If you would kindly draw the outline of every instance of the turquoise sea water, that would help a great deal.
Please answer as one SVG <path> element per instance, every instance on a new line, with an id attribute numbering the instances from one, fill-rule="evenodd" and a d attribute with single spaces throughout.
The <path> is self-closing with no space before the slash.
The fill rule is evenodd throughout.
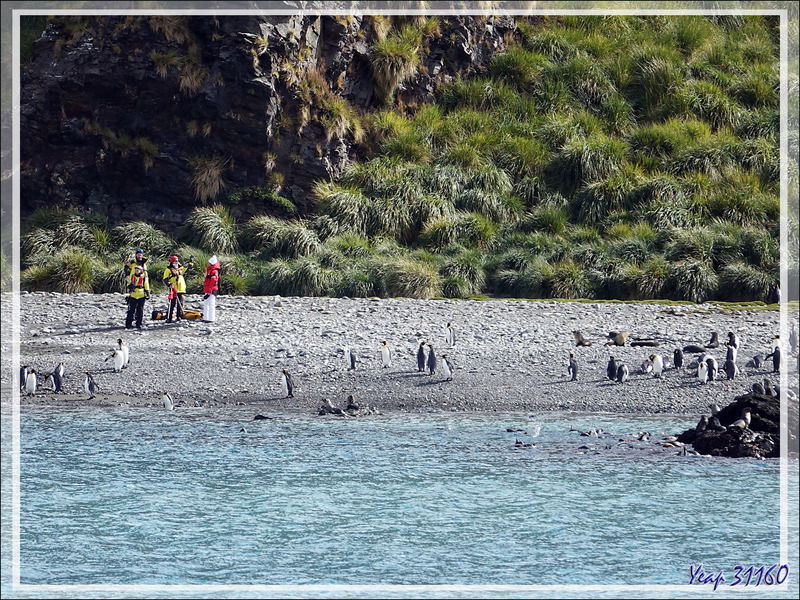
<path id="1" fill-rule="evenodd" d="M 683 456 L 644 442 L 619 442 L 641 431 L 651 431 L 653 441 L 694 424 L 690 418 L 660 415 L 655 418 L 589 414 L 395 415 L 343 420 L 285 413 L 273 420 L 253 421 L 254 407 L 175 410 L 94 407 L 62 410 L 24 408 L 22 412 L 20 582 L 25 585 L 83 585 L 264 585 L 687 585 L 690 565 L 702 564 L 707 572 L 725 571 L 730 583 L 735 565 L 771 565 L 779 561 L 779 462 Z M 600 428 L 612 434 L 602 439 L 582 437 L 569 428 Z M 515 448 L 516 439 L 536 444 L 535 448 Z"/>

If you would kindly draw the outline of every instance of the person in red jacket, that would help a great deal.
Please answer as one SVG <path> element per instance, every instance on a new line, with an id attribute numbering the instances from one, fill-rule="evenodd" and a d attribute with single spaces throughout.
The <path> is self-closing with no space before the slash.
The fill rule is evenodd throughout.
<path id="1" fill-rule="evenodd" d="M 217 256 L 213 255 L 208 261 L 206 278 L 204 284 L 204 297 L 203 322 L 215 322 L 216 298 L 219 288 L 219 278 L 220 265 Z"/>

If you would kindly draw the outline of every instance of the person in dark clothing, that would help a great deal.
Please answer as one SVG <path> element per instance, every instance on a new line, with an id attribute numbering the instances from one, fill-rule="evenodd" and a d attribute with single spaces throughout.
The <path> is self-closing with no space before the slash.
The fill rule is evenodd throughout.
<path id="1" fill-rule="evenodd" d="M 126 329 L 131 329 L 135 318 L 137 328 L 141 329 L 142 325 L 144 306 L 145 302 L 150 296 L 149 282 L 147 273 L 141 265 L 135 265 L 133 274 L 130 277 L 128 285 L 129 294 L 128 299 L 128 308 L 125 325 Z"/>

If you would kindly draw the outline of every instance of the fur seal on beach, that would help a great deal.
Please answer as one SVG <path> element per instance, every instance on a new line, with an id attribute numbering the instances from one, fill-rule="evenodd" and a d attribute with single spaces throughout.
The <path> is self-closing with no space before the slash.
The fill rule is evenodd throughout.
<path id="1" fill-rule="evenodd" d="M 627 366 L 624 364 L 619 364 L 617 371 L 616 381 L 619 383 L 623 383 L 627 381 L 629 377 L 629 372 Z"/>
<path id="2" fill-rule="evenodd" d="M 745 365 L 748 367 L 752 367 L 758 369 L 762 367 L 763 361 L 761 357 L 762 356 L 756 355 Z"/>
<path id="3" fill-rule="evenodd" d="M 585 339 L 583 335 L 580 330 L 574 330 L 573 334 L 576 346 L 581 347 L 591 346 L 591 342 Z"/>
<path id="4" fill-rule="evenodd" d="M 446 342 L 450 347 L 454 347 L 456 339 L 455 333 L 452 327 L 450 322 L 448 322 L 445 329 L 445 334 Z"/>
<path id="5" fill-rule="evenodd" d="M 744 429 L 749 427 L 751 420 L 751 411 L 750 407 L 743 407 L 741 414 L 741 418 L 734 422 L 729 425 L 729 428 L 737 428 Z"/>
<path id="6" fill-rule="evenodd" d="M 383 341 L 381 348 L 381 356 L 383 368 L 387 368 L 391 366 L 391 354 L 388 346 L 386 341 Z"/>
<path id="7" fill-rule="evenodd" d="M 702 415 L 695 429 L 696 433 L 701 433 L 707 429 L 709 422 L 708 418 L 706 415 Z"/>
<path id="8" fill-rule="evenodd" d="M 425 372 L 425 367 L 426 359 L 424 347 L 425 345 L 424 341 L 421 342 L 417 351 L 417 360 L 418 372 Z"/>
<path id="9" fill-rule="evenodd" d="M 289 398 L 293 397 L 293 392 L 294 386 L 292 378 L 288 371 L 285 369 L 283 369 L 281 377 L 281 381 L 284 397 Z"/>
<path id="10" fill-rule="evenodd" d="M 86 371 L 86 376 L 84 382 L 84 388 L 87 393 L 91 397 L 87 398 L 90 400 L 95 398 L 96 394 L 99 390 L 99 387 L 96 383 L 90 371 Z"/>
<path id="11" fill-rule="evenodd" d="M 673 355 L 673 364 L 675 369 L 679 368 L 683 366 L 683 353 L 681 349 L 675 349 Z"/>
<path id="12" fill-rule="evenodd" d="M 653 366 L 653 376 L 659 378 L 663 377 L 662 376 L 664 366 L 663 359 L 661 355 L 656 354 L 649 357 L 652 362 Z"/>
<path id="13" fill-rule="evenodd" d="M 443 353 L 442 358 L 442 369 L 445 375 L 446 381 L 452 381 L 453 377 L 453 368 L 451 364 L 448 359 L 448 355 Z"/>
<path id="14" fill-rule="evenodd" d="M 607 378 L 615 382 L 617 375 L 617 364 L 615 360 L 614 356 L 611 356 L 609 361 L 607 365 Z"/>
<path id="15" fill-rule="evenodd" d="M 429 370 L 429 373 L 432 377 L 435 373 L 437 365 L 437 359 L 434 352 L 433 345 L 428 343 L 429 351 L 427 361 L 427 366 Z"/>
<path id="16" fill-rule="evenodd" d="M 162 395 L 162 403 L 164 408 L 169 411 L 174 410 L 174 403 L 172 397 L 166 390 Z"/>
<path id="17" fill-rule="evenodd" d="M 627 339 L 630 335 L 630 331 L 616 332 L 613 331 L 608 334 L 607 338 L 609 341 L 605 344 L 608 346 L 612 345 L 619 346 L 624 346 Z"/>
<path id="18" fill-rule="evenodd" d="M 714 331 L 716 332 L 713 332 L 710 340 L 708 344 L 704 346 L 709 349 L 717 348 L 719 345 L 718 332 Z"/>
<path id="19" fill-rule="evenodd" d="M 704 353 L 706 349 L 698 345 L 691 344 L 683 347 L 683 352 L 686 353 Z"/>
<path id="20" fill-rule="evenodd" d="M 720 411 L 721 409 L 719 405 L 715 403 L 712 403 L 708 405 L 712 416 L 716 416 Z"/>
<path id="21" fill-rule="evenodd" d="M 752 388 L 753 392 L 760 395 L 764 395 L 766 394 L 764 386 L 759 382 L 755 382 L 754 384 L 753 382 Z"/>
<path id="22" fill-rule="evenodd" d="M 571 381 L 577 380 L 578 368 L 577 362 L 573 353 L 570 353 L 570 356 L 568 364 L 568 373 L 571 377 Z"/>
<path id="23" fill-rule="evenodd" d="M 770 396 L 776 396 L 775 391 L 769 379 L 765 378 L 764 377 L 763 384 L 764 394 Z"/>
<path id="24" fill-rule="evenodd" d="M 713 416 L 709 418 L 708 429 L 714 431 L 726 431 L 727 428 L 721 424 L 717 416 Z"/>

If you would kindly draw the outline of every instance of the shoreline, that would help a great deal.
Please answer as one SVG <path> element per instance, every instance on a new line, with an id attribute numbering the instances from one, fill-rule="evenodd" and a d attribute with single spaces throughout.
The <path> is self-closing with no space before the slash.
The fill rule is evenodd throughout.
<path id="1" fill-rule="evenodd" d="M 325 399 L 341 407 L 349 394 L 384 413 L 565 411 L 652 414 L 700 415 L 712 401 L 725 405 L 766 377 L 778 384 L 771 363 L 755 370 L 744 366 L 753 355 L 767 355 L 779 327 L 779 311 L 760 307 L 731 311 L 722 306 L 538 300 L 431 300 L 306 297 L 219 297 L 217 323 L 146 321 L 142 331 L 124 329 L 125 297 L 120 294 L 75 294 L 21 293 L 20 362 L 47 374 L 60 361 L 66 362 L 65 395 L 45 391 L 42 399 L 21 398 L 21 405 L 90 405 L 83 390 L 83 372 L 91 370 L 100 386 L 100 402 L 159 406 L 162 391 L 170 391 L 176 403 L 205 406 L 258 405 L 260 409 L 317 411 Z M 729 331 L 735 331 L 743 343 L 737 361 L 741 372 L 737 379 L 700 385 L 686 367 L 695 356 L 687 354 L 683 369 L 672 369 L 672 350 L 688 344 L 705 344 L 716 330 L 723 345 Z M 456 369 L 452 380 L 417 372 L 415 353 L 421 341 L 432 344 L 439 360 L 446 353 Z M 659 348 L 604 346 L 608 332 L 628 330 L 632 337 L 660 340 Z M 114 374 L 109 357 L 119 337 L 131 348 L 131 366 Z M 631 380 L 620 385 L 605 378 L 605 365 L 612 354 L 628 366 Z M 662 379 L 639 373 L 639 365 L 654 351 L 664 356 L 667 368 Z M 797 389 L 797 359 L 784 343 L 784 365 L 790 389 Z M 3 403 L 11 399 L 12 352 L 3 352 Z M 4 350 L 10 349 L 11 293 L 3 294 Z M 295 381 L 295 398 L 282 398 L 279 376 L 285 367 Z M 566 368 L 570 352 L 579 360 L 578 381 L 569 381 Z M 389 343 L 393 362 L 388 369 L 381 366 L 380 345 L 384 339 Z M 348 372 L 343 347 L 351 346 L 358 356 L 357 369 Z M 457 338 L 453 348 L 445 344 L 444 326 L 452 322 Z M 579 330 L 593 345 L 576 348 L 572 331 Z M 202 296 L 186 295 L 186 307 L 201 307 Z M 722 364 L 726 355 L 724 345 L 709 352 Z M 146 306 L 146 317 L 163 303 L 158 296 Z"/>

